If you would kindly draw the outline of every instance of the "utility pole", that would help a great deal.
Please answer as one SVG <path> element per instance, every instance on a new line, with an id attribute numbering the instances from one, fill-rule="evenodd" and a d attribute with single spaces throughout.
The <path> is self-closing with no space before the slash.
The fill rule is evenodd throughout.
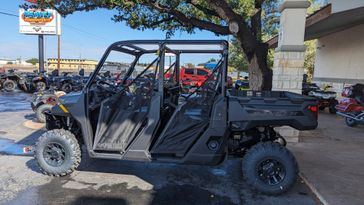
<path id="1" fill-rule="evenodd" d="M 38 36 L 38 40 L 39 56 L 39 73 L 45 72 L 44 71 L 44 38 L 43 34 L 39 34 Z"/>
<path id="2" fill-rule="evenodd" d="M 60 55 L 61 49 L 60 50 L 61 46 L 61 16 L 57 11 L 57 29 L 58 45 L 58 60 L 57 65 L 58 73 L 60 73 L 60 59 L 61 53 Z"/>
<path id="3" fill-rule="evenodd" d="M 58 58 L 57 67 L 59 73 L 60 71 L 60 35 L 57 35 L 58 39 Z"/>

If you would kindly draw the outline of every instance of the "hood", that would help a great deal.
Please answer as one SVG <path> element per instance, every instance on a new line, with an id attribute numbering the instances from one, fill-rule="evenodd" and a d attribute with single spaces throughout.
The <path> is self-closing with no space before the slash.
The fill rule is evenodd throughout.
<path id="1" fill-rule="evenodd" d="M 72 106 L 72 105 L 77 103 L 81 96 L 82 92 L 75 92 L 71 93 L 64 95 L 59 98 L 59 102 L 65 106 L 67 107 Z"/>

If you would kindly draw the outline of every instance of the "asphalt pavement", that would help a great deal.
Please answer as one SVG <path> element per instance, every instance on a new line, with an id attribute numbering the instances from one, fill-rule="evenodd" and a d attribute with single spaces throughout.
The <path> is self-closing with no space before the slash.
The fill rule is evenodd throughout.
<path id="1" fill-rule="evenodd" d="M 300 179 L 288 193 L 276 197 L 263 195 L 255 192 L 242 180 L 240 160 L 235 159 L 226 161 L 223 165 L 215 167 L 154 163 L 145 163 L 111 160 L 98 160 L 88 158 L 84 151 L 80 167 L 70 176 L 56 178 L 43 175 L 37 166 L 31 154 L 23 154 L 23 147 L 34 144 L 37 139 L 44 131 L 41 124 L 37 123 L 33 120 L 34 116 L 29 104 L 31 96 L 27 94 L 17 92 L 12 94 L 0 92 L 0 204 L 7 204 L 128 204 L 249 204 L 279 204 L 312 205 L 320 203 L 304 182 Z"/>

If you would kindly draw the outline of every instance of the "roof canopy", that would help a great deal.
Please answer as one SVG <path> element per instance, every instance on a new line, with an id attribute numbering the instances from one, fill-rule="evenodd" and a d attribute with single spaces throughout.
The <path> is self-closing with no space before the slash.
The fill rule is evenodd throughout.
<path id="1" fill-rule="evenodd" d="M 330 3 L 328 5 L 317 11 L 306 18 L 305 40 L 310 40 L 315 39 L 337 32 L 359 25 L 364 23 L 364 7 L 361 7 L 340 12 L 332 13 L 332 7 Z M 278 46 L 278 36 L 276 36 L 271 39 L 267 41 L 270 48 L 274 48 Z"/>

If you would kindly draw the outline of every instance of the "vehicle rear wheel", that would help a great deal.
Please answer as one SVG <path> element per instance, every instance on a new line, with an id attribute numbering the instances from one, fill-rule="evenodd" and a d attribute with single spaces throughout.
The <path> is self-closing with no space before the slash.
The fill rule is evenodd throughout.
<path id="1" fill-rule="evenodd" d="M 10 92 L 14 91 L 16 87 L 16 83 L 12 80 L 6 80 L 5 82 L 4 80 L 3 86 L 5 90 L 5 91 Z"/>
<path id="2" fill-rule="evenodd" d="M 286 148 L 278 143 L 270 142 L 264 142 L 256 145 L 249 149 L 243 158 L 242 169 L 245 181 L 255 189 L 260 192 L 264 194 L 273 195 L 278 195 L 283 193 L 289 190 L 293 186 L 297 179 L 298 173 L 298 166 L 296 161 L 294 157 L 290 151 Z"/>
<path id="3" fill-rule="evenodd" d="M 69 83 L 65 83 L 64 85 L 63 83 L 61 90 L 67 93 L 68 93 L 72 91 L 72 85 Z"/>
<path id="4" fill-rule="evenodd" d="M 337 102 L 339 101 L 335 100 L 330 102 L 329 111 L 331 114 L 336 114 L 337 110 L 336 109 L 336 105 L 339 103 Z"/>
<path id="5" fill-rule="evenodd" d="M 36 83 L 36 90 L 38 91 L 42 91 L 46 90 L 46 83 L 42 81 L 40 81 Z"/>
<path id="6" fill-rule="evenodd" d="M 45 114 L 44 113 L 48 111 L 51 111 L 51 109 L 53 106 L 54 105 L 46 104 L 42 104 L 44 105 L 40 105 L 36 110 L 36 117 L 39 122 L 44 123 L 46 122 Z"/>
<path id="7" fill-rule="evenodd" d="M 356 120 L 355 120 L 351 118 L 347 117 L 346 116 L 345 121 L 347 125 L 347 126 L 352 127 L 358 126 L 357 125 L 357 124 Z"/>
<path id="8" fill-rule="evenodd" d="M 60 129 L 56 129 L 45 132 L 38 140 L 35 146 L 34 156 L 37 161 L 39 166 L 45 175 L 46 174 L 52 176 L 64 176 L 69 174 L 73 172 L 79 165 L 81 161 L 81 152 L 80 147 L 74 135 L 70 132 L 66 130 Z"/>
<path id="9" fill-rule="evenodd" d="M 318 107 L 320 111 L 326 110 L 324 109 L 327 107 L 324 106 L 320 106 Z"/>
<path id="10" fill-rule="evenodd" d="M 330 105 L 329 109 L 329 113 L 332 114 L 336 114 L 337 111 L 335 107 L 337 105 Z"/>

